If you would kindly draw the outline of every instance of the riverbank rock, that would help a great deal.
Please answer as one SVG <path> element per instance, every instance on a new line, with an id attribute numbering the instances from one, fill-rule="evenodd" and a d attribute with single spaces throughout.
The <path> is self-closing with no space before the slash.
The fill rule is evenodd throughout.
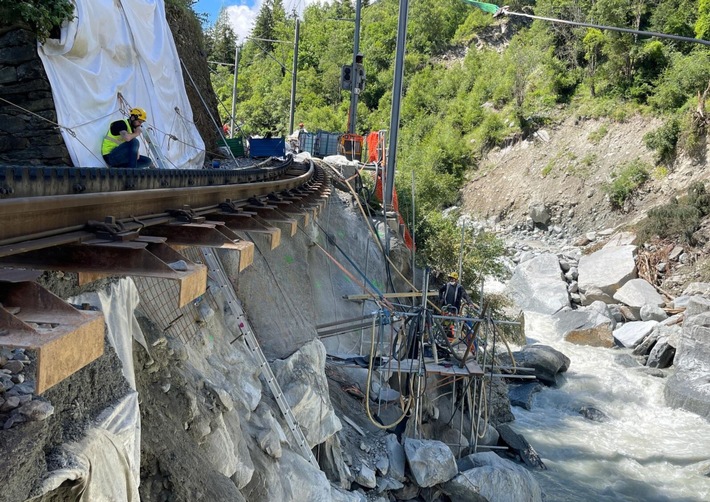
<path id="1" fill-rule="evenodd" d="M 404 449 L 408 464 L 413 477 L 417 485 L 424 488 L 433 486 L 448 481 L 456 475 L 458 471 L 455 459 L 453 454 L 447 445 L 440 441 L 430 440 L 422 440 L 407 438 L 404 444 Z"/>
<path id="2" fill-rule="evenodd" d="M 650 335 L 659 322 L 655 321 L 632 321 L 624 324 L 613 332 L 614 339 L 622 346 L 628 348 L 634 348 L 640 344 L 646 337 Z"/>
<path id="3" fill-rule="evenodd" d="M 453 501 L 464 502 L 482 502 L 486 501 L 507 502 L 542 502 L 543 498 L 542 491 L 538 483 L 527 469 L 508 460 L 501 458 L 493 452 L 487 452 L 469 455 L 459 460 L 458 465 L 461 472 L 450 481 L 442 485 L 442 489 Z"/>
<path id="4" fill-rule="evenodd" d="M 547 385 L 553 386 L 557 384 L 556 377 L 560 373 L 566 372 L 569 367 L 570 359 L 561 352 L 549 346 L 540 344 L 528 345 L 519 350 L 512 353 L 515 360 L 516 365 L 524 367 L 533 368 L 533 373 L 539 381 Z M 501 354 L 500 358 L 502 365 L 512 365 L 513 362 L 508 354 Z"/>
<path id="5" fill-rule="evenodd" d="M 314 340 L 306 344 L 302 348 L 287 359 L 274 361 L 273 366 L 275 375 L 281 386 L 285 398 L 291 407 L 311 447 L 324 441 L 342 428 L 342 424 L 335 414 L 330 400 L 328 386 L 324 371 L 326 353 L 325 348 L 319 340 Z"/>
<path id="6" fill-rule="evenodd" d="M 658 307 L 662 306 L 665 302 L 663 298 L 655 289 L 652 285 L 643 279 L 631 279 L 622 286 L 613 296 L 615 300 L 628 306 L 633 309 L 636 316 L 640 318 L 640 311 L 642 307 L 649 305 Z"/>
<path id="7" fill-rule="evenodd" d="M 664 396 L 669 406 L 681 408 L 690 411 L 710 420 L 710 387 L 707 382 L 710 371 L 710 301 L 700 297 L 692 297 L 688 303 L 687 316 L 681 334 L 674 360 L 677 371 L 668 379 L 664 392 Z"/>
<path id="8" fill-rule="evenodd" d="M 510 401 L 512 406 L 517 406 L 529 410 L 532 408 L 532 404 L 533 396 L 544 387 L 538 382 L 533 382 L 515 386 L 511 386 L 509 392 Z"/>
<path id="9" fill-rule="evenodd" d="M 500 435 L 500 441 L 503 445 L 509 447 L 505 454 L 519 457 L 521 461 L 531 468 L 539 470 L 546 470 L 547 468 L 537 453 L 527 440 L 521 434 L 515 433 L 509 425 L 502 425 L 497 428 Z"/>
<path id="10" fill-rule="evenodd" d="M 634 257 L 636 246 L 627 245 L 603 248 L 589 255 L 585 255 L 580 258 L 578 269 L 578 287 L 585 295 L 588 301 L 592 298 L 589 292 L 598 291 L 611 297 L 628 281 L 635 278 L 637 271 Z"/>
<path id="11" fill-rule="evenodd" d="M 567 287 L 557 256 L 550 253 L 543 253 L 517 266 L 507 287 L 508 294 L 520 311 L 530 311 L 547 314 L 553 314 L 565 307 L 570 307 L 570 302 Z"/>

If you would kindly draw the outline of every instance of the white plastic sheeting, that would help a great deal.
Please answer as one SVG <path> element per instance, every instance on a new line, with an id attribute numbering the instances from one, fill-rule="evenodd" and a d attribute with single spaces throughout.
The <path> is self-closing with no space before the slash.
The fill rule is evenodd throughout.
<path id="1" fill-rule="evenodd" d="M 133 338 L 146 348 L 145 338 L 133 313 L 139 302 L 139 291 L 129 277 L 112 284 L 108 290 L 84 294 L 68 300 L 72 303 L 79 304 L 87 303 L 100 309 L 104 314 L 108 338 L 122 363 L 123 373 L 134 391 L 126 395 L 113 407 L 104 411 L 98 418 L 95 424 L 80 442 L 62 445 L 63 455 L 72 460 L 67 462 L 67 467 L 51 472 L 42 484 L 41 493 L 48 493 L 56 489 L 65 481 L 72 481 L 71 491 L 78 501 L 92 502 L 101 500 L 135 502 L 140 500 L 138 490 L 140 479 L 140 444 L 141 430 L 139 406 L 135 383 L 132 346 Z"/>
<path id="2" fill-rule="evenodd" d="M 186 95 L 179 57 L 166 19 L 163 0 L 72 0 L 75 5 L 75 18 L 62 28 L 60 39 L 49 39 L 39 47 L 39 53 L 50 81 L 59 123 L 62 127 L 62 133 L 74 165 L 80 167 L 105 167 L 101 152 L 101 144 L 111 122 L 125 117 L 130 107 L 143 107 L 148 113 L 147 126 L 153 129 L 154 137 L 168 160 L 170 168 L 201 168 L 204 161 L 204 143 L 193 122 L 192 112 Z M 148 156 L 147 148 L 143 144 L 141 154 Z"/>

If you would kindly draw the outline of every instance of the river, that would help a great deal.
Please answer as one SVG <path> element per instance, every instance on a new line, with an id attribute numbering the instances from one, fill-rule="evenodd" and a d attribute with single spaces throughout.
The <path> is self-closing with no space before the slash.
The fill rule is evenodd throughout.
<path id="1" fill-rule="evenodd" d="M 533 472 L 549 502 L 603 501 L 686 502 L 710 501 L 710 477 L 703 475 L 710 472 L 710 423 L 697 415 L 665 406 L 663 395 L 665 379 L 649 375 L 642 370 L 626 367 L 616 361 L 630 358 L 630 349 L 608 349 L 575 345 L 559 340 L 550 340 L 531 332 L 527 343 L 539 342 L 552 346 L 570 358 L 570 365 L 558 388 L 545 388 L 535 396 L 532 411 L 514 407 L 515 422 L 511 425 L 531 443 L 549 469 Z M 577 411 L 585 403 L 603 411 L 610 419 L 605 422 L 596 422 L 583 418 Z"/>

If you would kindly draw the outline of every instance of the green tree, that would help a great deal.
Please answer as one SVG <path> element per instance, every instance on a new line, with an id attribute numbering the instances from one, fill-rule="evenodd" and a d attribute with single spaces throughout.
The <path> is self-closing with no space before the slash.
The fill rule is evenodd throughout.
<path id="1" fill-rule="evenodd" d="M 73 18 L 74 14 L 74 5 L 68 0 L 23 0 L 19 1 L 1 0 L 0 5 L 0 26 L 8 26 L 15 25 L 27 28 L 35 34 L 40 42 L 44 42 L 46 38 L 56 34 L 62 23 Z"/>
<path id="2" fill-rule="evenodd" d="M 585 58 L 588 63 L 587 71 L 589 86 L 591 97 L 596 97 L 596 75 L 598 67 L 602 62 L 602 49 L 607 40 L 603 32 L 597 29 L 589 29 L 583 40 L 585 51 Z"/>
<path id="3" fill-rule="evenodd" d="M 258 45 L 265 51 L 269 52 L 273 51 L 273 42 L 269 41 L 274 39 L 274 34 L 275 22 L 272 9 L 273 4 L 273 0 L 265 0 L 261 7 L 259 12 L 255 20 L 254 26 L 251 33 L 252 37 L 263 39 L 258 41 Z"/>
<path id="4" fill-rule="evenodd" d="M 208 61 L 223 63 L 233 63 L 234 61 L 236 46 L 236 35 L 231 27 L 226 10 L 222 9 L 215 23 L 205 31 L 205 42 Z"/>
<path id="5" fill-rule="evenodd" d="M 707 40 L 710 36 L 710 0 L 698 0 L 698 17 L 694 27 L 695 35 L 698 38 Z"/>

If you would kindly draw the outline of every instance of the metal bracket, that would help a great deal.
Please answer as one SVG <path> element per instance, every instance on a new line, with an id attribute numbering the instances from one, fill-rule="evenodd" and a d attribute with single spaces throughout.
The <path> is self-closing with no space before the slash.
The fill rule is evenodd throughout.
<path id="1" fill-rule="evenodd" d="M 184 205 L 181 209 L 172 209 L 167 211 L 170 215 L 178 219 L 179 221 L 189 223 L 202 223 L 207 219 L 203 216 L 198 216 L 188 205 Z"/>
<path id="2" fill-rule="evenodd" d="M 110 241 L 125 241 L 134 240 L 139 237 L 139 232 L 126 230 L 123 224 L 112 216 L 108 216 L 101 222 L 93 220 L 88 221 L 86 225 L 86 230 L 95 234 L 97 238 Z"/>

